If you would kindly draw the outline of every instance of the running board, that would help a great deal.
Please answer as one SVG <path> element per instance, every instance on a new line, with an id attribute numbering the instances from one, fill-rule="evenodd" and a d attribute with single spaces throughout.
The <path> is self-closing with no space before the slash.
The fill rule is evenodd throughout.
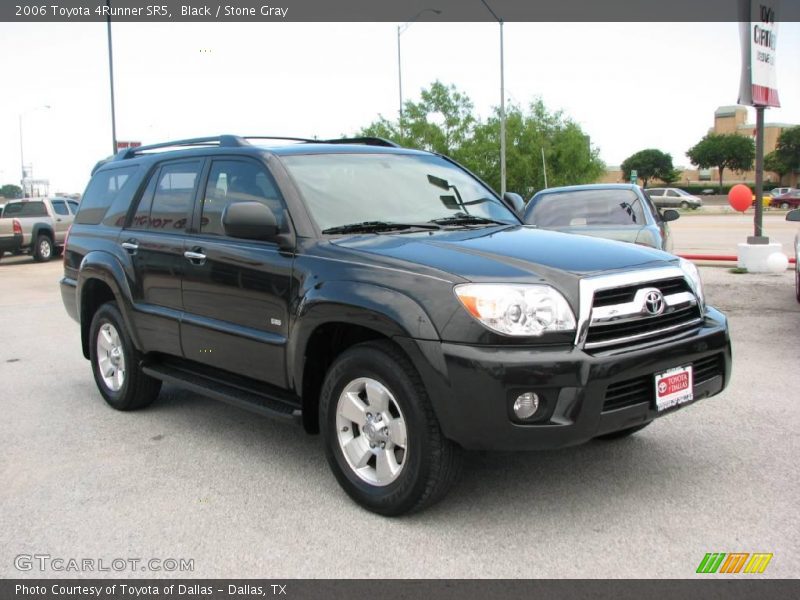
<path id="1" fill-rule="evenodd" d="M 145 362 L 142 366 L 142 370 L 145 374 L 165 382 L 173 384 L 204 396 L 210 397 L 261 415 L 287 422 L 300 422 L 302 418 L 302 411 L 287 404 L 281 400 L 258 391 L 245 389 L 241 387 L 230 385 L 196 372 L 174 367 L 166 364 Z"/>

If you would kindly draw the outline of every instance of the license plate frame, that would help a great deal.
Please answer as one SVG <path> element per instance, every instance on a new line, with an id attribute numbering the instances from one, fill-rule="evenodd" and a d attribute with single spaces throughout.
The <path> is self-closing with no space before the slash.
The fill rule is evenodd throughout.
<path id="1" fill-rule="evenodd" d="M 654 382 L 656 409 L 660 413 L 693 401 L 694 400 L 693 391 L 694 380 L 693 366 L 689 364 L 672 368 L 654 375 Z"/>

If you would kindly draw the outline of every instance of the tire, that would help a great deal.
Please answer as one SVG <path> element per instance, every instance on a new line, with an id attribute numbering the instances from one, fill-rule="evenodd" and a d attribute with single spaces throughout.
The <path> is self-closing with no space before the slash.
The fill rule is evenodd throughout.
<path id="1" fill-rule="evenodd" d="M 141 357 L 134 347 L 125 327 L 124 321 L 115 302 L 109 302 L 102 305 L 93 316 L 90 329 L 90 359 L 96 384 L 102 396 L 110 406 L 117 410 L 126 411 L 142 408 L 152 403 L 158 395 L 161 387 L 161 381 L 148 376 L 141 371 Z"/>
<path id="2" fill-rule="evenodd" d="M 790 208 L 790 206 L 788 202 L 783 202 L 780 204 L 780 208 L 785 210 Z"/>
<path id="3" fill-rule="evenodd" d="M 320 402 L 320 421 L 327 460 L 340 485 L 353 500 L 368 510 L 386 516 L 396 516 L 420 510 L 433 504 L 444 496 L 458 477 L 461 465 L 461 449 L 443 435 L 420 377 L 406 356 L 390 342 L 369 342 L 352 347 L 337 358 L 329 369 L 322 387 Z"/>
<path id="4" fill-rule="evenodd" d="M 595 439 L 610 441 L 616 440 L 628 437 L 634 434 L 648 426 L 652 423 L 652 421 L 647 423 L 629 428 L 621 430 L 598 436 Z"/>
<path id="5" fill-rule="evenodd" d="M 48 235 L 40 234 L 37 238 L 33 250 L 33 257 L 35 262 L 45 262 L 50 260 L 54 254 L 54 246 L 52 240 Z"/>
<path id="6" fill-rule="evenodd" d="M 799 304 L 800 302 L 800 269 L 795 268 L 795 278 L 796 298 Z"/>
<path id="7" fill-rule="evenodd" d="M 679 206 L 680 208 L 685 210 L 689 208 L 689 203 L 686 201 L 681 201 Z"/>

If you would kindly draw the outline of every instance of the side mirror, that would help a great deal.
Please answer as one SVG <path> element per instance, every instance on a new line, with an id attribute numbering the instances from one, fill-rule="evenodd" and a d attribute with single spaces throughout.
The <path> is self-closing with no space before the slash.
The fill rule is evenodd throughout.
<path id="1" fill-rule="evenodd" d="M 521 215 L 525 207 L 525 203 L 523 199 L 520 195 L 516 193 L 506 192 L 503 197 L 504 202 L 517 216 Z"/>
<path id="2" fill-rule="evenodd" d="M 674 221 L 680 218 L 680 214 L 678 211 L 671 209 L 666 209 L 662 214 L 662 221 L 667 222 Z"/>
<path id="3" fill-rule="evenodd" d="M 278 227 L 276 217 L 268 207 L 258 202 L 237 202 L 229 205 L 224 209 L 222 216 L 222 224 L 226 235 L 237 238 L 270 241 L 276 241 L 278 234 Z"/>
<path id="4" fill-rule="evenodd" d="M 800 222 L 800 209 L 796 209 L 789 211 L 786 215 L 785 220 L 788 221 Z"/>

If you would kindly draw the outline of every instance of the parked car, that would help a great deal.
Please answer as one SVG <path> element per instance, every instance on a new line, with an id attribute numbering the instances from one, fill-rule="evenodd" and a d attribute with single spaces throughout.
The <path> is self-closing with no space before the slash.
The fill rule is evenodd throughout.
<path id="1" fill-rule="evenodd" d="M 596 438 L 628 436 L 671 411 L 723 391 L 732 371 L 727 317 L 706 304 L 699 272 L 690 262 L 651 248 L 525 227 L 510 206 L 482 182 L 445 156 L 403 148 L 375 138 L 254 145 L 240 137 L 222 135 L 125 150 L 95 168 L 67 242 L 61 291 L 66 310 L 80 325 L 82 353 L 89 361 L 100 394 L 112 408 L 128 411 L 151 404 L 164 381 L 322 433 L 327 460 L 343 489 L 365 508 L 387 516 L 418 510 L 443 496 L 458 473 L 461 449 L 533 450 L 566 446 Z M 639 219 L 643 193 L 620 189 L 620 197 Z"/>
<path id="2" fill-rule="evenodd" d="M 762 199 L 762 205 L 764 208 L 768 208 L 771 206 L 772 196 L 767 192 L 763 192 Z M 756 202 L 756 197 L 754 193 L 752 195 L 752 201 L 751 206 L 755 208 Z"/>
<path id="3" fill-rule="evenodd" d="M 61 254 L 67 233 L 77 211 L 79 204 L 75 200 L 57 197 L 49 198 L 40 197 L 12 200 L 7 203 L 0 218 L 0 238 L 5 238 L 4 248 L 15 253 L 30 252 L 35 260 L 40 262 L 49 260 L 53 257 Z M 21 238 L 15 237 L 18 230 L 21 234 Z M 7 246 L 13 243 L 13 249 Z"/>
<path id="4" fill-rule="evenodd" d="M 800 259 L 800 231 L 797 232 L 794 238 L 795 262 L 795 287 L 797 301 L 800 302 L 800 261 L 797 260 Z M 787 213 L 785 217 L 787 221 L 800 222 L 800 209 L 794 209 Z"/>
<path id="5" fill-rule="evenodd" d="M 713 188 L 706 188 L 702 190 L 701 190 L 700 194 L 703 195 L 715 195 L 717 194 L 717 190 Z"/>
<path id="6" fill-rule="evenodd" d="M 677 211 L 668 209 L 661 213 L 639 186 L 628 184 L 590 184 L 586 185 L 552 188 L 543 190 L 534 195 L 524 210 L 523 221 L 539 228 L 606 238 L 619 241 L 632 242 L 667 251 L 672 250 L 672 239 L 667 222 L 677 219 L 680 215 Z"/>
<path id="7" fill-rule="evenodd" d="M 800 207 L 800 190 L 793 190 L 778 196 L 772 198 L 770 205 L 775 208 L 785 209 L 796 208 Z"/>
<path id="8" fill-rule="evenodd" d="M 699 209 L 702 205 L 702 200 L 698 197 L 690 194 L 678 188 L 650 188 L 645 190 L 657 207 L 662 208 L 673 207 L 685 209 Z"/>
<path id="9" fill-rule="evenodd" d="M 771 190 L 769 193 L 773 198 L 782 195 L 795 191 L 795 189 L 791 187 L 779 187 Z"/>

